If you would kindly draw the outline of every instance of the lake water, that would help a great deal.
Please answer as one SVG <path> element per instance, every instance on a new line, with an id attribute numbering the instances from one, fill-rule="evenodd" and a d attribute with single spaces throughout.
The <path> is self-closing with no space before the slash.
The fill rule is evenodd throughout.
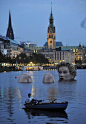
<path id="1" fill-rule="evenodd" d="M 41 71 L 18 71 L 12 72 L 0 73 L 0 124 L 29 124 L 27 123 L 34 124 L 62 124 L 66 123 L 71 124 L 85 124 L 86 122 L 86 70 L 84 69 L 78 69 L 77 72 L 76 81 L 72 82 L 58 82 L 58 74 L 56 70 L 46 71 L 47 70 Z M 24 107 L 24 103 L 27 98 L 28 93 L 31 89 L 32 96 L 33 98 L 38 99 L 42 99 L 47 101 L 51 101 L 55 99 L 57 99 L 58 102 L 67 101 L 68 101 L 68 106 L 65 112 L 59 113 L 61 112 L 56 112 L 38 111 L 34 111 L 36 110 L 30 111 L 26 111 L 23 109 L 22 108 Z M 33 82 L 31 83 L 18 83 L 18 80 L 22 73 L 28 73 L 32 76 L 33 80 Z M 50 84 L 46 84 L 42 83 L 43 77 L 45 73 L 52 73 L 55 79 L 55 83 Z"/>

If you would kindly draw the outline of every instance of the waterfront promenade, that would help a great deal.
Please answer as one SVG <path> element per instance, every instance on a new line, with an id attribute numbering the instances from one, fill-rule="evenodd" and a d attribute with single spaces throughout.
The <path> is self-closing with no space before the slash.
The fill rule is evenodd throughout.
<path id="1" fill-rule="evenodd" d="M 22 67 L 20 68 L 19 69 L 19 70 L 15 67 L 3 67 L 1 68 L 0 66 L 0 72 L 2 72 L 7 71 L 5 72 L 11 71 L 23 71 Z M 56 70 L 56 66 L 42 66 L 44 67 L 41 66 L 39 67 L 43 69 L 39 69 L 40 70 L 53 70 L 51 69 Z M 86 65 L 75 65 L 77 69 L 86 69 Z M 37 65 L 37 69 L 34 70 L 38 70 L 38 68 L 38 67 Z M 29 69 L 26 70 L 29 71 Z M 35 71 L 32 69 L 31 69 L 31 70 Z M 28 67 L 27 65 L 26 67 Z M 36 68 L 36 66 L 34 67 Z M 33 68 L 33 67 L 32 66 L 32 68 Z"/>

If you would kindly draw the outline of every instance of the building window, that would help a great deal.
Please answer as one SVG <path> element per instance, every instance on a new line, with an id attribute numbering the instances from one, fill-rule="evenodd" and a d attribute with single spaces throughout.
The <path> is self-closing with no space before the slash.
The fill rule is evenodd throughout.
<path id="1" fill-rule="evenodd" d="M 50 30 L 49 33 L 52 33 L 52 30 Z"/>
<path id="2" fill-rule="evenodd" d="M 61 59 L 61 51 L 60 53 L 60 61 Z"/>
<path id="3" fill-rule="evenodd" d="M 53 35 L 49 35 L 49 38 L 53 38 Z"/>
<path id="4" fill-rule="evenodd" d="M 63 61 L 64 59 L 64 51 L 63 53 Z"/>
<path id="5" fill-rule="evenodd" d="M 55 61 L 56 59 L 56 51 L 55 53 Z"/>
<path id="6" fill-rule="evenodd" d="M 73 52 L 76 52 L 76 49 L 73 49 Z"/>
<path id="7" fill-rule="evenodd" d="M 57 53 L 57 60 L 59 60 L 59 53 Z"/>

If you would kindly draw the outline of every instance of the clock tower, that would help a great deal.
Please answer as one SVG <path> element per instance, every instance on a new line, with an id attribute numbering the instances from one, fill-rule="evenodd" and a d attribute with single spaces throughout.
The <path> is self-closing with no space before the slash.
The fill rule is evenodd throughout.
<path id="1" fill-rule="evenodd" d="M 54 27 L 53 22 L 54 18 L 53 20 L 52 9 L 52 2 L 51 5 L 51 12 L 49 20 L 49 23 L 47 36 L 48 48 L 51 49 L 55 49 L 56 45 L 56 39 L 55 26 Z"/>

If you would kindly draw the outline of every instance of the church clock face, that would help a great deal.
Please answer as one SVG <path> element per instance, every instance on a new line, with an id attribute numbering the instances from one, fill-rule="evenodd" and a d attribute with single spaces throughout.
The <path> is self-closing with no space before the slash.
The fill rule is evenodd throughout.
<path id="1" fill-rule="evenodd" d="M 50 44 L 52 44 L 52 41 L 50 41 Z"/>

